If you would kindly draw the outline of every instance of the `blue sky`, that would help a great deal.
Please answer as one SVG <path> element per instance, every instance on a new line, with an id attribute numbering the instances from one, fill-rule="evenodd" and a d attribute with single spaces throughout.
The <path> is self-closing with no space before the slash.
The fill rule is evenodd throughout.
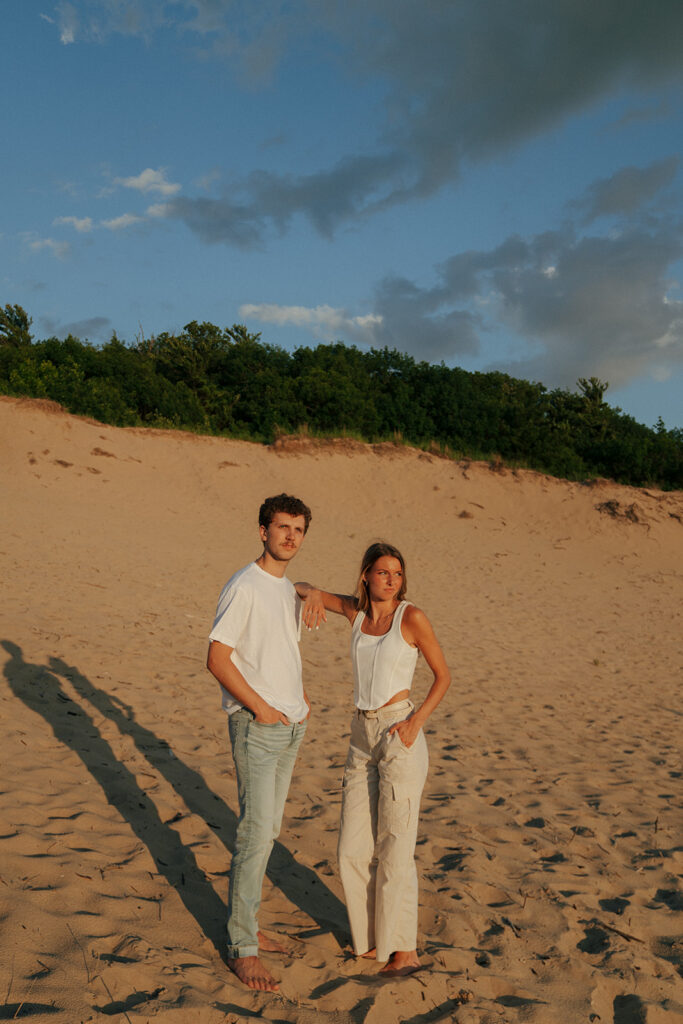
<path id="1" fill-rule="evenodd" d="M 73 334 L 99 344 L 116 332 L 125 341 L 180 329 L 191 320 L 242 324 L 284 348 L 338 340 L 364 347 L 389 345 L 415 357 L 476 370 L 494 369 L 572 389 L 580 376 L 609 380 L 608 401 L 651 426 L 660 414 L 669 427 L 683 426 L 683 103 L 683 3 L 677 0 L 176 0 L 8 0 L 3 6 L 3 57 L 0 67 L 3 202 L 0 224 L 0 303 L 19 303 L 31 314 L 35 338 Z"/>

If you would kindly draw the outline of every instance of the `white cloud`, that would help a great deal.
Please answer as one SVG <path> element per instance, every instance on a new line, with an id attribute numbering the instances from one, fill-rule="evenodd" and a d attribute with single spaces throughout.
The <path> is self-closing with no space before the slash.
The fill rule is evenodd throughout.
<path id="1" fill-rule="evenodd" d="M 146 211 L 147 215 L 154 218 L 163 218 L 167 216 L 169 211 L 169 205 L 166 203 L 157 203 L 149 206 Z"/>
<path id="2" fill-rule="evenodd" d="M 57 226 L 62 225 L 71 225 L 80 233 L 86 233 L 91 231 L 94 223 L 90 217 L 80 218 L 73 216 L 57 217 L 53 222 L 53 225 Z"/>
<path id="3" fill-rule="evenodd" d="M 369 146 L 359 138 L 334 164 L 303 175 L 254 171 L 216 201 L 179 195 L 180 186 L 167 180 L 163 171 L 148 168 L 136 177 L 116 179 L 118 185 L 175 198 L 169 211 L 208 243 L 224 242 L 252 249 L 262 243 L 266 230 L 285 231 L 295 216 L 306 215 L 321 234 L 330 238 L 340 225 L 389 207 L 433 195 L 457 181 L 463 165 L 488 160 L 560 126 L 570 118 L 630 89 L 635 97 L 680 81 L 683 76 L 683 4 L 678 0 L 661 0 L 649 6 L 645 21 L 638 3 L 624 4 L 622 0 L 601 0 L 597 17 L 595 0 L 517 0 L 515 4 L 491 0 L 425 4 L 378 0 L 272 0 L 259 4 L 242 0 L 73 0 L 58 7 L 63 41 L 102 39 L 112 32 L 149 38 L 158 29 L 174 30 L 192 47 L 199 41 L 203 53 L 230 62 L 242 87 L 250 74 L 265 73 L 306 37 L 320 47 L 330 40 L 350 74 L 383 82 L 386 109 Z M 628 213 L 644 189 L 653 187 L 668 170 L 664 164 L 644 181 L 627 174 L 602 186 L 591 199 L 595 210 L 614 208 Z"/>
<path id="4" fill-rule="evenodd" d="M 274 304 L 243 304 L 239 310 L 239 315 L 246 318 L 251 317 L 260 321 L 281 326 L 296 326 L 306 328 L 316 337 L 328 341 L 337 340 L 342 337 L 371 345 L 375 342 L 375 332 L 382 322 L 381 315 L 373 314 L 351 317 L 345 310 L 324 305 L 314 307 L 296 306 L 285 306 Z"/>
<path id="5" fill-rule="evenodd" d="M 37 252 L 47 250 L 56 258 L 63 259 L 67 256 L 70 251 L 69 243 L 57 241 L 51 238 L 45 238 L 43 239 L 34 239 L 28 242 L 30 250 Z"/>
<path id="6" fill-rule="evenodd" d="M 653 341 L 653 345 L 657 348 L 664 349 L 675 348 L 676 346 L 681 347 L 681 343 L 683 338 L 683 317 L 672 321 L 665 333 Z M 676 306 L 680 309 L 683 304 L 676 302 Z"/>
<path id="7" fill-rule="evenodd" d="M 583 203 L 571 203 L 577 222 L 565 219 L 559 228 L 525 238 L 513 235 L 493 249 L 457 252 L 435 269 L 434 285 L 425 288 L 404 277 L 385 277 L 376 284 L 370 314 L 360 316 L 329 306 L 244 305 L 239 314 L 281 326 L 297 326 L 324 340 L 341 340 L 397 349 L 420 359 L 452 361 L 479 352 L 487 333 L 505 337 L 508 348 L 492 368 L 552 386 L 573 386 L 579 377 L 599 376 L 618 388 L 643 375 L 664 381 L 683 361 L 683 308 L 671 270 L 683 256 L 683 222 L 675 217 L 662 198 L 670 177 L 663 173 L 654 184 L 647 173 L 638 176 L 643 189 L 629 189 L 628 202 L 621 202 L 621 228 L 606 235 L 584 231 Z M 613 182 L 636 179 L 630 168 L 628 176 L 613 175 Z M 598 195 L 600 181 L 587 194 Z"/>
<path id="8" fill-rule="evenodd" d="M 261 245 L 268 229 L 286 230 L 294 217 L 304 215 L 324 237 L 331 237 L 340 225 L 413 200 L 431 196 L 458 181 L 463 164 L 487 161 L 553 129 L 627 89 L 650 91 L 683 78 L 683 4 L 678 0 L 664 0 L 652 5 L 646 27 L 638 5 L 624 5 L 622 0 L 602 0 L 597 18 L 594 0 L 519 0 L 513 5 L 494 0 L 442 3 L 417 4 L 383 0 L 315 0 L 294 0 L 286 5 L 270 0 L 278 14 L 269 18 L 281 31 L 278 46 L 322 29 L 342 48 L 345 64 L 353 73 L 385 82 L 386 112 L 370 145 L 353 142 L 336 163 L 305 174 L 254 171 L 213 201 L 185 196 L 174 201 L 170 211 L 206 242 L 234 244 L 247 248 Z M 235 64 L 249 49 L 260 18 L 225 0 L 188 0 L 205 32 L 228 36 L 234 46 L 223 52 Z M 592 199 L 596 210 L 610 204 L 628 214 L 644 191 L 658 187 L 659 177 L 673 174 L 675 162 L 669 160 L 642 177 L 624 172 L 620 179 L 605 184 Z"/>
<path id="9" fill-rule="evenodd" d="M 76 39 L 82 42 L 100 42 L 112 33 L 150 38 L 152 31 L 164 25 L 167 19 L 165 9 L 176 6 L 176 0 L 74 0 L 70 2 L 63 0 L 55 7 L 61 42 L 65 44 L 75 43 Z M 187 0 L 192 6 L 195 0 Z M 49 21 L 53 20 L 42 14 Z"/>
<path id="10" fill-rule="evenodd" d="M 130 213 L 126 213 L 115 218 L 101 221 L 101 225 L 109 230 L 116 231 L 124 229 L 134 224 L 139 222 L 144 219 Z"/>
<path id="11" fill-rule="evenodd" d="M 155 192 L 168 197 L 175 195 L 180 191 L 181 185 L 167 181 L 164 168 L 155 170 L 151 168 L 146 168 L 139 175 L 125 178 L 115 178 L 114 183 L 121 186 L 139 191 L 143 193 Z"/>
<path id="12" fill-rule="evenodd" d="M 74 43 L 79 25 L 78 13 L 72 3 L 62 2 L 57 7 L 58 20 L 60 35 L 60 40 L 65 46 Z"/>
<path id="13" fill-rule="evenodd" d="M 388 278 L 376 285 L 374 311 L 383 316 L 376 343 L 406 351 L 418 358 L 451 360 L 466 352 L 478 352 L 481 338 L 489 331 L 504 332 L 518 351 L 521 341 L 527 354 L 518 359 L 499 357 L 494 369 L 554 386 L 573 386 L 579 377 L 596 375 L 618 388 L 647 373 L 661 380 L 683 361 L 683 303 L 668 295 L 670 267 L 683 255 L 683 227 L 650 217 L 646 228 L 636 224 L 627 231 L 606 236 L 580 234 L 570 225 L 526 239 L 512 237 L 493 250 L 457 253 L 438 268 L 434 285 L 425 289 L 406 279 Z M 479 302 L 482 295 L 489 300 L 488 305 Z"/>

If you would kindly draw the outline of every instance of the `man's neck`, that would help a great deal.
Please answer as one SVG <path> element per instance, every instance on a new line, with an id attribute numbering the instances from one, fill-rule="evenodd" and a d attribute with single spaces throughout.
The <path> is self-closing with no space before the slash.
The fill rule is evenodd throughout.
<path id="1" fill-rule="evenodd" d="M 284 578 L 287 569 L 288 562 L 280 561 L 273 558 L 268 552 L 264 551 L 262 555 L 255 560 L 255 564 L 268 574 L 278 578 Z"/>

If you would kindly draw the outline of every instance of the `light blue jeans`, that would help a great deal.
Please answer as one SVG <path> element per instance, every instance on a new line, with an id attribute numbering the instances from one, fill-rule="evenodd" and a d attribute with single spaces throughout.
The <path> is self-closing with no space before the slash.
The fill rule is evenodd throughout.
<path id="1" fill-rule="evenodd" d="M 285 725 L 281 723 L 267 724 L 256 722 L 252 713 L 244 708 L 229 715 L 229 730 L 238 786 L 239 814 L 235 845 L 230 874 L 228 905 L 228 938 L 227 957 L 232 958 L 258 955 L 258 934 L 257 915 L 260 904 L 262 885 L 270 853 L 280 831 L 284 809 L 297 752 L 306 731 L 306 722 Z"/>

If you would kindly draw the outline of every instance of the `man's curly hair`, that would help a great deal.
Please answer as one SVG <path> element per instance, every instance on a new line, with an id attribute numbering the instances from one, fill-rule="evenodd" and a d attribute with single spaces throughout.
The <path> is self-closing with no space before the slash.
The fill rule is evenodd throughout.
<path id="1" fill-rule="evenodd" d="M 297 497 L 283 493 L 266 499 L 260 507 L 259 512 L 259 525 L 267 529 L 271 523 L 274 516 L 279 512 L 294 516 L 303 516 L 305 520 L 304 534 L 308 529 L 312 516 L 310 508 Z"/>

